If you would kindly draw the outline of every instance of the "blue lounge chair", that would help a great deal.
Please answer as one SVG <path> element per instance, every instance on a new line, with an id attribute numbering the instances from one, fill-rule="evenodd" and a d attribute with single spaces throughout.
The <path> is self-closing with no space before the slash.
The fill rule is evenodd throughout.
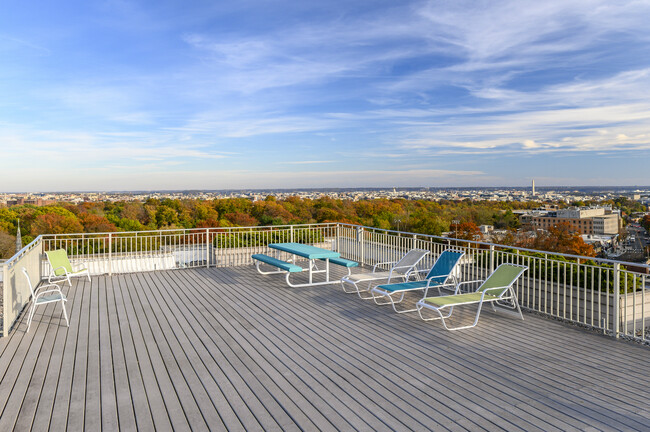
<path id="1" fill-rule="evenodd" d="M 424 290 L 423 298 L 427 297 L 429 288 L 434 288 L 438 289 L 438 293 L 441 294 L 440 288 L 455 290 L 458 281 L 454 273 L 456 267 L 465 253 L 461 251 L 453 250 L 445 250 L 440 255 L 428 273 L 425 280 L 381 285 L 372 288 L 371 293 L 376 304 L 380 305 L 391 304 L 394 310 L 398 313 L 417 311 L 417 308 L 400 310 L 396 309 L 396 304 L 401 303 L 404 299 L 406 292 Z M 399 300 L 393 297 L 399 295 Z M 385 301 L 381 301 L 382 297 Z"/>

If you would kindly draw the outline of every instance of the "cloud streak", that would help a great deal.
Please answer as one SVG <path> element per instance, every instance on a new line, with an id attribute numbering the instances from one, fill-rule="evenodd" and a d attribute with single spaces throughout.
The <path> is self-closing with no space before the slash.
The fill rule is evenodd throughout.
<path id="1" fill-rule="evenodd" d="M 649 2 L 589 0 L 563 1 L 417 1 L 357 4 L 337 1 L 325 8 L 309 3 L 252 1 L 238 4 L 189 5 L 174 1 L 145 8 L 123 2 L 80 6 L 77 18 L 65 15 L 39 16 L 37 3 L 35 21 L 49 26 L 25 40 L 24 22 L 7 23 L 0 38 L 0 52 L 12 54 L 14 61 L 0 63 L 0 119 L 0 144 L 9 163 L 9 176 L 22 177 L 16 166 L 29 153 L 32 175 L 46 183 L 44 174 L 53 163 L 74 175 L 86 166 L 138 182 L 148 182 L 144 175 L 126 173 L 127 168 L 147 173 L 168 186 L 165 176 L 194 178 L 191 188 L 252 183 L 241 173 L 249 169 L 285 186 L 295 185 L 296 177 L 284 177 L 282 166 L 332 169 L 303 177 L 314 186 L 347 182 L 348 186 L 398 182 L 399 176 L 432 185 L 502 181 L 509 165 L 525 165 L 516 181 L 527 185 L 530 176 L 541 176 L 548 168 L 535 163 L 536 158 L 580 157 L 589 166 L 616 155 L 633 155 L 638 163 L 649 162 L 650 138 L 650 31 L 645 21 L 650 14 Z M 589 173 L 574 163 L 556 178 L 578 178 Z M 622 163 L 612 167 L 609 185 L 630 176 Z M 380 173 L 394 170 L 396 165 L 413 167 L 388 179 Z M 648 171 L 639 171 L 635 184 L 650 183 Z M 449 169 L 443 176 L 427 170 L 432 167 Z"/>

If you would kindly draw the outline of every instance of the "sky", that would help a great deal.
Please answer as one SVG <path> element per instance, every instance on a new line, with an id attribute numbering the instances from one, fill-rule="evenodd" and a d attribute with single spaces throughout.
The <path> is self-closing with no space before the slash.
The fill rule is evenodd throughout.
<path id="1" fill-rule="evenodd" d="M 46 191 L 371 187 L 526 186 L 534 179 L 537 186 L 650 185 L 650 1 L 602 0 L 488 1 L 440 0 L 425 1 L 305 0 L 66 1 L 62 2 L 5 0 L 0 5 L 0 192 Z"/>

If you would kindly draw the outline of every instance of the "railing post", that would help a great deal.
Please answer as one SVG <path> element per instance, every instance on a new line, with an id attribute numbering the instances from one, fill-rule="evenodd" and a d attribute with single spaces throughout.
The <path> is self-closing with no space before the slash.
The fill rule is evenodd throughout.
<path id="1" fill-rule="evenodd" d="M 2 336 L 7 337 L 9 333 L 10 320 L 9 307 L 10 303 L 11 303 L 8 295 L 6 295 L 10 290 L 11 283 L 9 277 L 9 269 L 6 263 L 3 267 L 3 289 L 2 293 L 3 297 L 3 331 Z"/>
<path id="2" fill-rule="evenodd" d="M 620 324 L 620 263 L 614 263 L 613 268 L 614 302 L 613 309 L 613 321 L 612 328 L 613 336 L 618 339 L 619 338 Z"/>
<path id="3" fill-rule="evenodd" d="M 340 247 L 340 224 L 337 223 L 336 225 L 336 229 L 335 250 L 336 251 L 340 253 L 341 252 Z"/>
<path id="4" fill-rule="evenodd" d="M 108 233 L 108 258 L 109 270 L 108 272 L 109 276 L 112 276 L 112 233 Z"/>
<path id="5" fill-rule="evenodd" d="M 364 262 L 364 241 L 363 237 L 364 237 L 363 233 L 364 231 L 363 227 L 359 226 L 358 228 L 357 226 L 357 239 L 359 250 L 359 255 L 360 253 L 359 260 L 362 265 Z"/>
<path id="6" fill-rule="evenodd" d="M 495 268 L 494 263 L 494 245 L 491 244 L 489 248 L 490 264 L 490 269 L 489 274 L 491 274 L 493 273 Z"/>
<path id="7" fill-rule="evenodd" d="M 290 242 L 294 243 L 294 230 L 293 225 L 290 225 Z"/>
<path id="8" fill-rule="evenodd" d="M 206 248 L 206 268 L 210 268 L 210 260 L 211 250 L 210 233 L 209 228 L 206 228 L 206 244 L 205 242 Z"/>
<path id="9" fill-rule="evenodd" d="M 416 248 L 417 240 L 417 234 L 413 234 L 412 237 L 412 245 L 411 249 L 415 249 Z"/>

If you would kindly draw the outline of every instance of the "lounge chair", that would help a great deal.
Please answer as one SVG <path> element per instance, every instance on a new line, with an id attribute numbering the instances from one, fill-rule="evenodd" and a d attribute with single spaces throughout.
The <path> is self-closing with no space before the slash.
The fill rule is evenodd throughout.
<path id="1" fill-rule="evenodd" d="M 45 251 L 48 261 L 53 269 L 48 278 L 48 282 L 51 283 L 59 282 L 63 280 L 67 280 L 68 284 L 72 286 L 70 278 L 73 277 L 87 276 L 90 282 L 90 275 L 87 268 L 73 270 L 72 265 L 68 258 L 67 253 L 63 248 L 51 251 Z"/>
<path id="2" fill-rule="evenodd" d="M 345 276 L 340 280 L 344 293 L 357 293 L 361 299 L 372 299 L 374 296 L 363 296 L 361 292 L 369 292 L 373 282 L 385 280 L 387 284 L 394 280 L 407 281 L 411 275 L 417 276 L 416 266 L 430 251 L 418 249 L 413 249 L 408 252 L 397 262 L 384 262 L 375 264 L 371 273 L 365 273 L 353 274 Z M 391 264 L 389 271 L 382 271 L 378 270 L 380 266 Z M 355 289 L 350 291 L 346 290 L 346 284 L 351 285 Z M 362 287 L 366 282 L 368 283 L 366 287 Z"/>
<path id="3" fill-rule="evenodd" d="M 26 332 L 29 332 L 34 313 L 37 306 L 60 301 L 63 310 L 63 314 L 67 325 L 69 328 L 69 322 L 65 306 L 66 298 L 57 284 L 49 284 L 43 285 L 34 289 L 30 278 L 26 268 L 23 267 L 22 270 L 27 280 L 32 297 L 32 305 L 29 312 L 28 317 L 27 329 Z"/>
<path id="4" fill-rule="evenodd" d="M 478 322 L 483 303 L 490 303 L 495 311 L 494 304 L 516 309 L 523 320 L 523 315 L 519 306 L 513 286 L 516 281 L 529 267 L 512 264 L 501 264 L 474 292 L 466 293 L 460 293 L 460 287 L 465 284 L 481 282 L 482 281 L 473 281 L 463 282 L 459 284 L 454 295 L 422 298 L 416 305 L 417 311 L 422 319 L 426 321 L 441 319 L 444 327 L 448 330 L 457 330 L 469 328 L 476 326 Z M 473 324 L 449 328 L 445 320 L 451 317 L 454 307 L 478 303 L 478 309 Z M 430 309 L 439 315 L 432 318 L 423 318 L 422 309 Z M 449 308 L 448 314 L 444 315 L 442 309 Z"/>
<path id="5" fill-rule="evenodd" d="M 427 297 L 429 288 L 437 288 L 439 294 L 441 294 L 440 288 L 455 290 L 458 280 L 454 274 L 454 270 L 465 253 L 461 251 L 451 250 L 444 250 L 429 271 L 424 280 L 381 285 L 372 288 L 371 293 L 376 304 L 380 305 L 391 304 L 396 313 L 400 313 L 416 311 L 418 308 L 398 310 L 396 304 L 401 303 L 404 299 L 406 292 L 424 290 L 423 298 Z M 392 297 L 399 295 L 399 300 Z M 380 301 L 383 297 L 384 301 Z"/>

